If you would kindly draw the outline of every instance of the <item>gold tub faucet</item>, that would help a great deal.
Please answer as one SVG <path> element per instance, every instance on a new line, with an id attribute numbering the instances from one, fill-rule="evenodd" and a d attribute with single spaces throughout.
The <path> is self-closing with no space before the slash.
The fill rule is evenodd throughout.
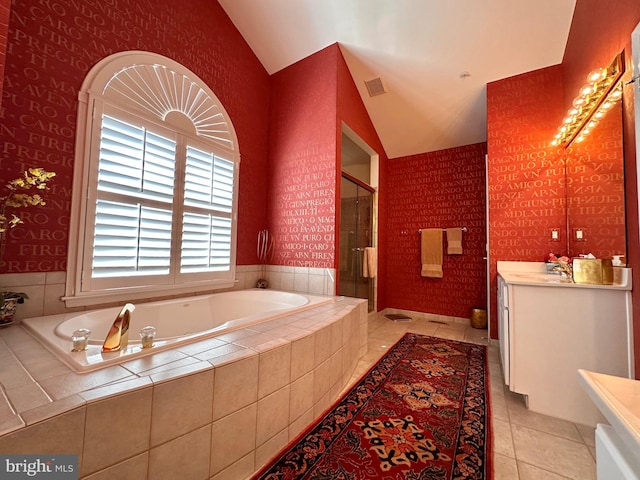
<path id="1" fill-rule="evenodd" d="M 122 308 L 112 325 L 103 344 L 102 352 L 110 352 L 117 351 L 127 346 L 128 342 L 128 335 L 131 313 L 136 307 L 130 303 L 126 303 Z"/>

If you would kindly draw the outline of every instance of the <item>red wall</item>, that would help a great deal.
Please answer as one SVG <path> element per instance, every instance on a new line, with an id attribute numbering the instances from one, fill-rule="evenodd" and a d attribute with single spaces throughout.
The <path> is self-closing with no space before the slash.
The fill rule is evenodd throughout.
<path id="1" fill-rule="evenodd" d="M 576 6 L 562 65 L 503 80 L 489 84 L 487 89 L 488 121 L 490 232 L 492 270 L 491 274 L 492 282 L 491 298 L 494 314 L 491 319 L 493 338 L 497 334 L 495 308 L 496 295 L 495 266 L 496 260 L 541 260 L 538 254 L 554 245 L 548 243 L 548 232 L 537 238 L 528 238 L 525 232 L 514 231 L 512 236 L 504 230 L 510 225 L 502 222 L 511 208 L 517 208 L 517 204 L 509 205 L 506 198 L 498 191 L 500 168 L 504 170 L 513 169 L 508 159 L 508 150 L 553 158 L 556 164 L 559 156 L 543 144 L 552 138 L 589 72 L 610 62 L 620 51 L 625 50 L 627 71 L 623 80 L 630 80 L 632 68 L 630 42 L 631 33 L 640 21 L 640 3 L 635 0 L 604 2 L 597 0 L 580 0 Z M 638 213 L 634 115 L 633 106 L 633 85 L 627 85 L 624 90 L 623 103 L 623 143 L 625 170 L 627 261 L 633 269 L 633 292 L 636 371 L 640 372 L 640 291 L 640 247 L 638 235 Z M 524 172 L 519 171 L 522 165 L 515 156 L 516 175 L 512 181 L 521 181 Z M 508 215 L 532 218 L 531 212 L 515 212 Z M 502 238 L 512 241 L 512 245 L 500 244 Z M 542 229 L 548 226 L 548 222 L 540 224 Z M 556 199 L 555 193 L 547 198 Z M 565 245 L 564 238 L 558 245 Z"/>
<path id="2" fill-rule="evenodd" d="M 26 168 L 36 166 L 57 172 L 51 191 L 46 193 L 47 206 L 36 210 L 22 210 L 27 225 L 16 227 L 7 238 L 5 256 L 0 263 L 0 273 L 63 271 L 66 264 L 78 90 L 89 69 L 97 62 L 110 54 L 125 50 L 147 50 L 172 58 L 196 73 L 220 98 L 231 118 L 237 133 L 242 154 L 240 174 L 238 264 L 256 264 L 256 237 L 258 231 L 266 226 L 266 189 L 268 138 L 269 76 L 218 3 L 205 0 L 139 0 L 132 2 L 98 2 L 15 0 L 11 8 L 0 121 L 0 185 L 17 176 Z"/>
<path id="3" fill-rule="evenodd" d="M 544 261 L 550 252 L 566 254 L 566 239 L 565 232 L 566 212 L 563 152 L 550 145 L 563 114 L 562 100 L 563 96 L 561 67 L 555 66 L 487 84 L 488 150 L 489 237 L 491 282 L 491 307 L 490 330 L 493 338 L 497 338 L 497 260 Z M 558 229 L 561 234 L 558 242 L 551 242 L 551 229 Z"/>
<path id="4" fill-rule="evenodd" d="M 272 75 L 271 82 L 271 103 L 268 208 L 269 227 L 274 237 L 274 255 L 273 264 L 303 267 L 337 268 L 336 245 L 338 241 L 339 202 L 340 146 L 342 122 L 348 124 L 367 144 L 380 153 L 380 164 L 384 167 L 386 160 L 384 151 L 337 44 L 334 44 Z M 384 283 L 383 277 L 379 274 L 379 282 Z"/>
<path id="5" fill-rule="evenodd" d="M 566 88 L 565 103 L 566 108 L 589 72 L 599 66 L 608 64 L 620 51 L 625 50 L 626 66 L 625 83 L 631 79 L 633 69 L 631 46 L 631 34 L 640 21 L 640 3 L 636 0 L 621 0 L 613 2 L 602 2 L 598 0 L 581 0 L 577 3 L 563 61 Z M 625 165 L 626 231 L 627 239 L 627 263 L 632 269 L 632 280 L 634 287 L 632 293 L 634 326 L 635 364 L 636 377 L 640 379 L 640 247 L 638 210 L 635 127 L 633 97 L 633 91 L 638 82 L 625 86 L 623 94 L 623 129 Z"/>
<path id="6" fill-rule="evenodd" d="M 271 264 L 304 267 L 335 268 L 336 259 L 335 251 L 336 219 L 336 163 L 338 143 L 336 134 L 337 64 L 340 53 L 337 45 L 332 45 L 271 76 L 271 98 L 268 209 L 269 227 L 274 239 L 274 257 Z"/>
<path id="7" fill-rule="evenodd" d="M 468 318 L 472 307 L 486 307 L 486 265 L 485 260 L 486 226 L 485 161 L 486 145 L 482 143 L 389 160 L 388 173 L 388 220 L 386 227 L 388 240 L 387 255 L 387 306 L 416 311 Z M 463 234 L 463 255 L 446 255 L 446 234 L 444 240 L 443 278 L 439 279 L 421 277 L 419 228 L 467 227 L 468 231 Z"/>
<path id="8" fill-rule="evenodd" d="M 567 255 L 573 257 L 590 253 L 599 258 L 610 258 L 614 255 L 626 255 L 624 167 L 622 124 L 622 105 L 618 103 L 599 122 L 596 128 L 581 142 L 576 142 L 567 150 L 566 159 L 567 181 L 567 209 L 569 246 Z M 576 228 L 582 232 L 582 238 L 578 239 L 575 232 Z"/>
<path id="9" fill-rule="evenodd" d="M 338 59 L 338 108 L 337 112 L 338 118 L 336 136 L 341 139 L 343 121 L 347 125 L 370 147 L 378 154 L 379 179 L 377 196 L 378 202 L 378 241 L 377 246 L 379 259 L 377 277 L 377 307 L 378 311 L 382 310 L 387 307 L 387 262 L 383 260 L 388 257 L 387 227 L 388 193 L 387 175 L 388 169 L 388 160 L 383 147 L 363 103 L 343 56 L 339 54 Z M 336 168 L 339 176 L 340 165 L 336 164 Z M 338 192 L 337 199 L 341 197 Z M 335 204 L 340 205 L 339 200 Z"/>
<path id="10" fill-rule="evenodd" d="M 6 56 L 5 52 L 6 52 L 8 29 L 10 11 L 11 1 L 9 0 L 0 0 L 0 93 L 2 92 L 4 76 L 4 68 Z M 0 107 L 2 103 L 2 99 L 0 96 Z"/>

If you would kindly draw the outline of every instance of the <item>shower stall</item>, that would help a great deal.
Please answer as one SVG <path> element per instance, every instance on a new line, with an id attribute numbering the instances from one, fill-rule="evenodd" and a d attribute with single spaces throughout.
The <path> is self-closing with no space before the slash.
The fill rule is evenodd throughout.
<path id="1" fill-rule="evenodd" d="M 375 277 L 364 269 L 365 255 L 365 248 L 374 246 L 374 189 L 351 175 L 343 172 L 341 183 L 340 225 L 339 256 L 339 270 L 338 295 L 368 299 L 368 311 L 374 310 L 374 298 Z"/>

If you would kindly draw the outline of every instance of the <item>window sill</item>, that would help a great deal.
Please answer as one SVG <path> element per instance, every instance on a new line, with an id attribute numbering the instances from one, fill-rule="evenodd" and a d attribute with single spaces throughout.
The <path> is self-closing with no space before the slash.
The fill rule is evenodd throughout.
<path id="1" fill-rule="evenodd" d="M 224 289 L 233 287 L 237 282 L 237 280 L 226 279 L 222 280 L 176 285 L 169 285 L 132 288 L 127 288 L 115 289 L 98 292 L 87 292 L 76 295 L 64 296 L 60 299 L 65 302 L 67 308 L 90 306 L 113 303 L 119 303 L 125 301 L 145 299 L 150 300 L 175 296 L 207 292 L 214 290 Z"/>

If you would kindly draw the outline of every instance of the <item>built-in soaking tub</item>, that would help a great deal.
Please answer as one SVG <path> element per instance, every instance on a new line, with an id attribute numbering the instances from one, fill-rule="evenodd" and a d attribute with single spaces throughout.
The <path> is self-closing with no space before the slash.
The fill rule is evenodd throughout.
<path id="1" fill-rule="evenodd" d="M 109 330 L 121 309 L 116 307 L 97 310 L 29 318 L 22 321 L 23 326 L 62 360 L 77 372 L 87 372 L 204 339 L 257 324 L 333 301 L 333 297 L 325 297 L 271 290 L 251 289 L 137 304 L 131 315 L 127 348 L 114 352 L 102 353 L 102 346 Z M 72 351 L 72 333 L 82 327 L 91 330 L 87 350 L 78 352 Z M 153 347 L 143 349 L 140 341 L 139 332 L 145 326 L 156 327 L 156 335 Z"/>

